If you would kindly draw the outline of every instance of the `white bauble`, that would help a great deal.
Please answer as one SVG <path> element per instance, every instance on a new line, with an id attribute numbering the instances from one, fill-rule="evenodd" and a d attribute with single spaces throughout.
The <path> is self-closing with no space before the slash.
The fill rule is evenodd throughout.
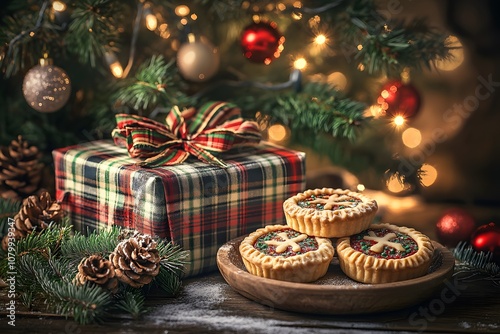
<path id="1" fill-rule="evenodd" d="M 195 82 L 202 82 L 210 79 L 216 74 L 219 68 L 220 58 L 218 51 L 208 40 L 202 38 L 200 39 L 182 44 L 179 49 L 177 55 L 177 64 L 180 74 L 187 80 Z"/>

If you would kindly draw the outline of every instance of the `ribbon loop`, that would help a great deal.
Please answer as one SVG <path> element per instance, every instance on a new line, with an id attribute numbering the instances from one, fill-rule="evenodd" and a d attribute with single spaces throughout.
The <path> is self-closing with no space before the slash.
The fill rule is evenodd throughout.
<path id="1" fill-rule="evenodd" d="M 145 159 L 138 164 L 147 167 L 155 167 L 163 165 L 172 165 L 184 162 L 191 155 L 196 156 L 199 160 L 223 167 L 228 166 L 214 155 L 237 146 L 255 145 L 261 141 L 261 135 L 257 123 L 243 120 L 240 109 L 233 104 L 225 102 L 209 102 L 198 108 L 190 108 L 181 112 L 177 106 L 173 107 L 166 117 L 165 124 L 137 115 L 121 114 L 116 115 L 117 126 L 112 133 L 115 143 L 126 147 L 131 157 Z"/>

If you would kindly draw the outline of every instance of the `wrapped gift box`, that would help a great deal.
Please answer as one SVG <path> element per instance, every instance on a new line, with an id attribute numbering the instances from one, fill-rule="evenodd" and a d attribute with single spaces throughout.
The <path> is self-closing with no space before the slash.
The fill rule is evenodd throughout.
<path id="1" fill-rule="evenodd" d="M 269 224 L 284 223 L 282 204 L 285 199 L 305 189 L 305 154 L 265 143 L 252 147 L 242 148 L 225 153 L 222 157 L 229 167 L 223 168 L 191 159 L 179 165 L 150 168 L 141 167 L 136 164 L 137 160 L 130 158 L 125 148 L 117 146 L 110 140 L 101 140 L 56 150 L 53 153 L 56 176 L 56 196 L 68 213 L 76 229 L 85 233 L 115 225 L 131 228 L 172 241 L 190 252 L 190 262 L 185 275 L 191 276 L 216 269 L 216 254 L 219 247 L 227 241 Z"/>

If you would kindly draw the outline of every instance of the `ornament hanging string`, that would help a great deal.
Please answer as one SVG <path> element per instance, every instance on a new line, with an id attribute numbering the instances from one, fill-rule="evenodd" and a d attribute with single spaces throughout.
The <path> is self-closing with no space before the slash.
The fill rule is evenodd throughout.
<path id="1" fill-rule="evenodd" d="M 164 124 L 142 116 L 125 114 L 116 114 L 117 126 L 112 133 L 116 145 L 127 147 L 130 157 L 145 159 L 137 164 L 146 167 L 155 167 L 163 165 L 174 165 L 184 162 L 191 154 L 204 162 L 213 164 L 223 167 L 228 167 L 222 160 L 217 158 L 215 154 L 226 151 L 234 147 L 253 145 L 260 143 L 261 135 L 257 123 L 243 120 L 240 109 L 232 104 L 224 102 L 208 102 L 198 109 L 190 108 L 181 112 L 177 106 L 173 107 L 166 117 Z"/>

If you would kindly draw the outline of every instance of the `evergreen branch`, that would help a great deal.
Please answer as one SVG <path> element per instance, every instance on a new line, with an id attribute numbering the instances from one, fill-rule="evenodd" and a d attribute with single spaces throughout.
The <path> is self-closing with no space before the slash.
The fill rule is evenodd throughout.
<path id="1" fill-rule="evenodd" d="M 33 301 L 33 297 L 28 296 L 40 296 L 46 299 L 48 308 L 52 311 L 65 316 L 73 316 L 76 321 L 83 324 L 93 322 L 98 319 L 104 314 L 105 308 L 112 300 L 109 292 L 97 286 L 86 285 L 82 286 L 76 286 L 69 280 L 62 280 L 58 272 L 56 272 L 52 269 L 56 268 L 61 272 L 65 271 L 64 266 L 68 264 L 67 261 L 62 261 L 51 258 L 51 260 L 32 254 L 26 254 L 18 259 L 16 263 L 18 272 L 18 283 L 22 291 L 26 290 L 30 291 L 25 296 L 26 301 Z M 52 265 L 47 265 L 50 260 Z"/>
<path id="2" fill-rule="evenodd" d="M 134 79 L 125 80 L 122 88 L 120 88 L 116 94 L 116 98 L 119 104 L 127 105 L 140 113 L 147 110 L 150 111 L 158 105 L 166 105 L 170 107 L 174 105 L 184 106 L 188 104 L 189 99 L 183 92 L 182 94 L 180 79 L 178 75 L 174 60 L 167 63 L 163 56 L 153 56 L 150 60 L 139 67 Z"/>
<path id="3" fill-rule="evenodd" d="M 291 131 L 302 130 L 310 130 L 315 133 L 326 133 L 339 138 L 346 138 L 352 141 L 356 138 L 357 132 L 362 125 L 369 119 L 363 114 L 366 107 L 363 103 L 353 101 L 343 97 L 333 88 L 327 84 L 315 83 L 309 83 L 304 87 L 304 91 L 300 93 L 290 92 L 275 96 L 273 101 L 261 109 L 264 114 L 271 116 L 271 121 L 279 122 L 290 127 Z"/>
<path id="4" fill-rule="evenodd" d="M 118 237 L 121 231 L 120 227 L 115 226 L 110 229 L 104 230 L 99 232 L 95 231 L 87 236 L 83 235 L 80 233 L 76 233 L 72 238 L 68 239 L 62 244 L 61 249 L 62 256 L 70 260 L 73 265 L 77 265 L 82 259 L 91 255 L 101 255 L 106 258 L 115 248 L 119 242 Z"/>
<path id="5" fill-rule="evenodd" d="M 158 287 L 164 291 L 168 296 L 172 297 L 176 296 L 179 292 L 182 285 L 182 281 L 181 280 L 180 275 L 166 267 L 162 261 L 159 274 L 154 278 L 153 283 Z"/>
<path id="6" fill-rule="evenodd" d="M 137 319 L 148 310 L 145 307 L 145 299 L 144 295 L 141 290 L 135 289 L 127 289 L 121 293 L 118 297 L 119 298 L 115 306 L 118 309 L 126 312 L 130 314 L 133 318 Z"/>
<path id="7" fill-rule="evenodd" d="M 161 259 L 161 266 L 166 269 L 176 274 L 180 273 L 187 262 L 187 259 L 189 255 L 189 251 L 184 251 L 179 245 L 175 245 L 171 242 L 166 243 L 165 241 L 158 240 L 157 248 Z"/>
<path id="8" fill-rule="evenodd" d="M 61 45 L 61 28 L 51 23 L 47 19 L 48 12 L 47 8 L 49 1 L 44 1 L 39 9 L 36 14 L 29 10 L 25 10 L 15 13 L 11 16 L 5 17 L 3 21 L 5 28 L 0 29 L 0 44 L 6 47 L 6 52 L 5 57 L 0 57 L 0 65 L 4 71 L 6 77 L 11 77 L 23 69 L 35 65 L 42 56 L 50 50 L 56 53 L 63 49 Z"/>
<path id="9" fill-rule="evenodd" d="M 110 0 L 82 0 L 76 2 L 71 16 L 71 20 L 65 40 L 68 50 L 72 53 L 78 56 L 79 61 L 84 64 L 89 64 L 93 67 L 96 67 L 97 59 L 103 59 L 106 52 L 115 50 L 119 42 L 118 18 L 123 10 L 123 3 Z"/>
<path id="10" fill-rule="evenodd" d="M 456 259 L 461 262 L 457 267 L 460 271 L 474 271 L 484 275 L 489 276 L 493 280 L 500 284 L 500 266 L 493 261 L 493 253 L 489 252 L 478 252 L 467 242 L 461 241 L 456 247 L 453 252 Z"/>
<path id="11" fill-rule="evenodd" d="M 19 211 L 22 203 L 19 201 L 9 199 L 5 199 L 1 198 L 0 201 L 0 240 L 3 236 L 7 235 L 9 226 L 8 225 L 9 218 L 13 218 Z"/>
<path id="12" fill-rule="evenodd" d="M 422 20 L 415 20 L 410 24 L 405 26 L 401 23 L 395 23 L 389 22 L 392 26 L 386 26 L 376 29 L 369 29 L 362 44 L 362 49 L 356 54 L 355 58 L 359 60 L 363 64 L 370 74 L 379 73 L 400 74 L 404 68 L 408 67 L 420 70 L 423 66 L 430 68 L 433 61 L 437 59 L 446 59 L 449 55 L 449 51 L 445 42 L 446 36 L 429 29 Z"/>
<path id="13" fill-rule="evenodd" d="M 17 241 L 16 248 L 16 252 L 17 256 L 22 256 L 35 253 L 40 254 L 47 258 L 52 254 L 56 254 L 59 249 L 60 245 L 70 238 L 71 231 L 71 227 L 58 227 L 54 224 L 50 224 L 47 228 L 39 232 L 34 232 Z"/>

